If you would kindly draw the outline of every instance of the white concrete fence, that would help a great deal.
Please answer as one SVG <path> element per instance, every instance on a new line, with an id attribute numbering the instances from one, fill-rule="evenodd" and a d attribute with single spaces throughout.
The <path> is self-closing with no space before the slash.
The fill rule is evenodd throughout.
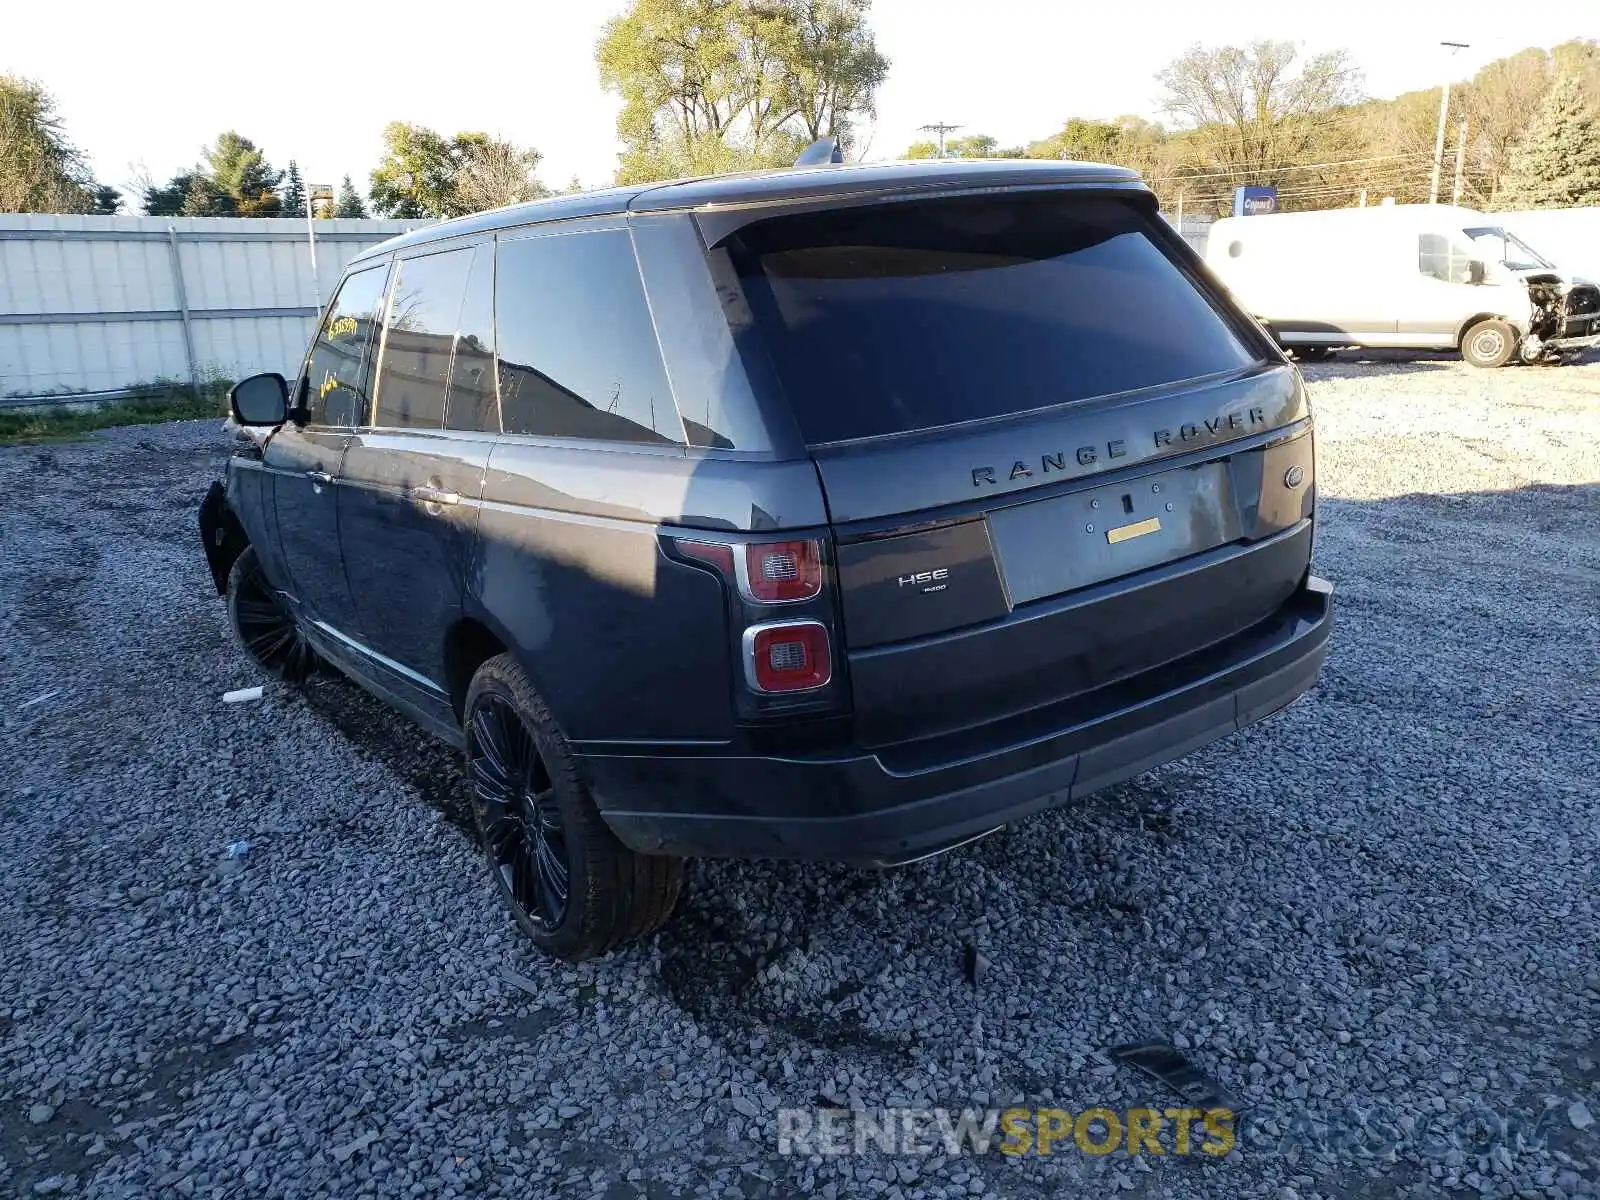
<path id="1" fill-rule="evenodd" d="M 313 280 L 305 219 L 184 218 L 0 214 L 0 407 L 88 398 L 162 380 L 196 383 L 219 376 L 235 379 L 260 370 L 290 371 L 297 366 L 312 332 L 319 303 L 326 303 L 346 263 L 360 250 L 426 222 L 336 219 L 315 221 L 317 272 Z"/>

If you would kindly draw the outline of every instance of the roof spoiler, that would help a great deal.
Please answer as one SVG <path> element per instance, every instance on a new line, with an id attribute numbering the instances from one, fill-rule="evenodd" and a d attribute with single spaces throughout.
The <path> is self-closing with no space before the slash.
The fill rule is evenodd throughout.
<path id="1" fill-rule="evenodd" d="M 844 161 L 843 154 L 837 138 L 830 136 L 817 140 L 804 149 L 796 159 L 793 166 L 800 167 L 829 164 L 839 164 Z"/>

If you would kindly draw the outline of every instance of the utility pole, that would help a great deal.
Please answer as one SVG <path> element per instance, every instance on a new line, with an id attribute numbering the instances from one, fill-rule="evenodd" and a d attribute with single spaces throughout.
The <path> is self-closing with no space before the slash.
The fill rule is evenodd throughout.
<path id="1" fill-rule="evenodd" d="M 961 125 L 939 122 L 924 125 L 919 127 L 919 131 L 936 133 L 938 138 L 938 157 L 942 160 L 945 156 L 945 135 L 962 127 Z"/>
<path id="2" fill-rule="evenodd" d="M 1447 76 L 1443 88 L 1430 186 L 1429 203 L 1436 204 L 1438 200 L 1451 86 L 1451 81 Z M 1440 45 L 1449 48 L 1451 52 L 1450 61 L 1454 61 L 1455 54 L 1458 50 L 1469 48 L 1469 44 L 1441 41 Z"/>
<path id="3" fill-rule="evenodd" d="M 1459 124 L 1454 184 L 1452 196 L 1452 205 L 1460 205 L 1463 187 L 1465 151 L 1468 129 L 1468 119 L 1463 119 Z"/>

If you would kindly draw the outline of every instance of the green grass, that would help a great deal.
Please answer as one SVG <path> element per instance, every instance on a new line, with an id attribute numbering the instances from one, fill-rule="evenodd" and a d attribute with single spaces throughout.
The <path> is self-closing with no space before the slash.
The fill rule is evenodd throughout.
<path id="1" fill-rule="evenodd" d="M 97 430 L 125 425 L 162 423 L 168 421 L 221 418 L 226 415 L 226 384 L 222 381 L 208 381 L 201 389 L 174 383 L 162 392 L 121 403 L 115 403 L 90 411 L 38 411 L 11 413 L 0 409 L 0 445 L 33 444 L 80 440 Z"/>

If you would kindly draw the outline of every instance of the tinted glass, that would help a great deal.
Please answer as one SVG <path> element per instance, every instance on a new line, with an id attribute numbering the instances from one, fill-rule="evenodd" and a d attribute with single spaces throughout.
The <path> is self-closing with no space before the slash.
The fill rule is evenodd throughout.
<path id="1" fill-rule="evenodd" d="M 659 355 L 653 326 L 627 232 L 616 230 L 540 236 L 499 244 L 496 274 L 496 326 L 501 410 L 505 431 L 567 438 L 650 443 L 681 442 L 683 437 Z"/>
<path id="2" fill-rule="evenodd" d="M 491 243 L 476 248 L 459 322 L 446 411 L 446 426 L 451 429 L 499 432 L 499 422 L 493 363 L 493 295 L 494 251 Z"/>
<path id="3" fill-rule="evenodd" d="M 474 252 L 471 248 L 404 260 L 396 264 L 397 277 L 391 293 L 376 386 L 376 413 L 372 424 L 381 427 L 442 429 L 445 400 L 456 330 Z"/>
<path id="4" fill-rule="evenodd" d="M 729 244 L 744 290 L 805 439 L 812 444 L 904 432 L 1014 413 L 1241 368 L 1257 356 L 1152 238 L 1145 218 L 1130 205 L 1111 199 L 1050 194 L 955 199 L 842 209 L 777 218 L 745 228 Z"/>
<path id="5" fill-rule="evenodd" d="M 332 304 L 312 351 L 307 372 L 310 422 L 317 425 L 351 427 L 361 423 L 367 408 L 364 373 L 367 355 L 379 317 L 388 271 L 386 265 L 354 273 L 345 280 Z"/>

